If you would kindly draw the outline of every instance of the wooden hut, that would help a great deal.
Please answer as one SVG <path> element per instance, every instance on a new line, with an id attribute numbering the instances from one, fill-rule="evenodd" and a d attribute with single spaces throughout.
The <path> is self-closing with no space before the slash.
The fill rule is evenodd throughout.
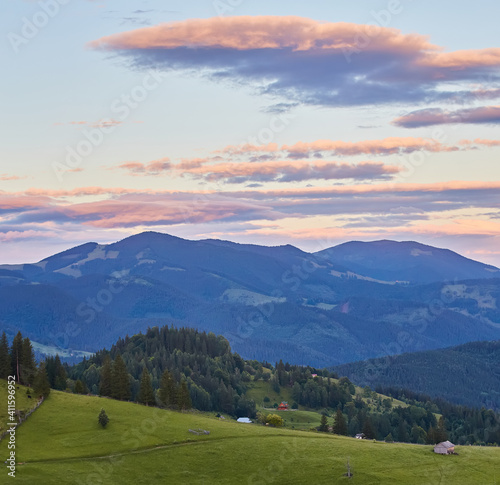
<path id="1" fill-rule="evenodd" d="M 455 445 L 449 441 L 445 441 L 445 442 L 438 443 L 434 448 L 434 453 L 442 454 L 446 455 L 447 454 L 453 454 L 455 451 Z"/>

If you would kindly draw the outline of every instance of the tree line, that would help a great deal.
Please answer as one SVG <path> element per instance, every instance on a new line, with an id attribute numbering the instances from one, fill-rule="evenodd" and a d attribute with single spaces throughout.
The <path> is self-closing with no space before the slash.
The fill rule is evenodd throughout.
<path id="1" fill-rule="evenodd" d="M 229 414 L 238 417 L 256 417 L 256 405 L 246 394 L 250 382 L 269 381 L 269 385 L 277 394 L 285 387 L 293 399 L 292 408 L 302 407 L 322 412 L 320 431 L 331 431 L 337 434 L 354 436 L 360 432 L 370 439 L 431 444 L 449 439 L 458 444 L 500 444 L 500 416 L 492 410 L 470 408 L 398 388 L 377 388 L 375 393 L 367 386 L 360 392 L 349 379 L 324 369 L 293 365 L 279 361 L 274 366 L 268 363 L 242 359 L 238 354 L 232 352 L 226 338 L 188 328 L 176 328 L 172 327 L 150 328 L 145 333 L 119 339 L 109 350 L 103 349 L 90 358 L 72 366 L 62 363 L 59 356 L 49 356 L 37 366 L 31 342 L 18 333 L 9 347 L 5 332 L 0 340 L 0 376 L 15 375 L 19 383 L 35 387 L 39 392 L 48 394 L 49 388 L 102 395 L 116 399 L 180 410 L 195 409 Z M 405 406 L 394 404 L 394 398 L 404 402 Z"/>
<path id="2" fill-rule="evenodd" d="M 256 371 L 236 353 L 232 353 L 228 342 L 223 337 L 189 328 L 153 327 L 146 332 L 119 340 L 110 350 L 101 350 L 92 357 L 68 369 L 69 377 L 76 381 L 81 381 L 92 393 L 111 397 L 116 399 L 137 401 L 149 405 L 155 404 L 177 409 L 188 409 L 192 407 L 205 411 L 216 411 L 244 416 L 255 415 L 255 403 L 245 398 L 246 382 L 250 381 L 250 372 Z M 262 369 L 262 364 L 256 366 Z"/>
<path id="3" fill-rule="evenodd" d="M 21 332 L 18 332 L 13 339 L 11 347 L 9 344 L 5 330 L 0 339 L 0 378 L 5 379 L 9 376 L 15 376 L 17 383 L 33 388 L 36 395 L 46 397 L 50 394 L 50 385 L 47 374 L 45 362 L 36 363 L 34 352 L 30 339 L 27 337 L 23 338 Z"/>

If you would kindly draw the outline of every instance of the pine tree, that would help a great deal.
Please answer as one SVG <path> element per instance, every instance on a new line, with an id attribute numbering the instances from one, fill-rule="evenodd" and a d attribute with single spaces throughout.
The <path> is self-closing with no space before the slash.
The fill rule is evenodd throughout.
<path id="1" fill-rule="evenodd" d="M 427 432 L 426 441 L 427 444 L 435 444 L 437 443 L 436 439 L 435 430 L 433 426 L 430 426 Z"/>
<path id="2" fill-rule="evenodd" d="M 79 394 L 86 394 L 88 393 L 88 389 L 85 383 L 79 379 L 75 382 L 74 393 Z"/>
<path id="3" fill-rule="evenodd" d="M 11 364 L 9 356 L 9 349 L 7 337 L 5 331 L 4 331 L 0 340 L 0 378 L 5 379 L 10 375 L 11 369 Z"/>
<path id="4" fill-rule="evenodd" d="M 447 440 L 447 433 L 443 416 L 441 416 L 438 422 L 438 426 L 435 430 L 435 439 L 436 443 L 442 442 Z"/>
<path id="5" fill-rule="evenodd" d="M 14 338 L 12 343 L 10 355 L 11 359 L 11 375 L 15 375 L 18 383 L 21 382 L 21 371 L 20 367 L 22 363 L 22 354 L 23 340 L 21 332 L 19 331 Z"/>
<path id="6" fill-rule="evenodd" d="M 98 421 L 100 425 L 104 428 L 105 428 L 109 421 L 109 419 L 104 409 L 102 407 L 98 417 Z"/>
<path id="7" fill-rule="evenodd" d="M 366 418 L 363 429 L 363 433 L 364 433 L 367 439 L 375 439 L 376 435 L 374 428 L 370 419 L 371 418 Z"/>
<path id="8" fill-rule="evenodd" d="M 159 395 L 161 401 L 165 406 L 170 407 L 174 407 L 176 404 L 176 399 L 177 395 L 176 384 L 174 379 L 171 373 L 167 370 L 165 370 L 162 375 L 161 380 Z"/>
<path id="9" fill-rule="evenodd" d="M 340 408 L 338 408 L 336 412 L 335 419 L 333 427 L 333 433 L 340 435 L 347 435 L 348 433 L 348 429 L 346 421 L 342 412 Z"/>
<path id="10" fill-rule="evenodd" d="M 322 414 L 321 419 L 320 426 L 318 427 L 318 431 L 323 432 L 328 432 L 328 425 L 327 416 L 324 414 Z"/>
<path id="11" fill-rule="evenodd" d="M 110 356 L 106 355 L 104 359 L 103 364 L 100 371 L 100 381 L 99 394 L 102 396 L 106 396 L 111 397 L 112 393 L 112 368 Z"/>
<path id="12" fill-rule="evenodd" d="M 39 366 L 34 379 L 33 386 L 34 391 L 36 395 L 41 396 L 45 398 L 50 394 L 50 386 L 44 362 L 40 362 Z"/>
<path id="13" fill-rule="evenodd" d="M 111 387 L 112 391 L 112 398 L 120 400 L 126 400 L 130 399 L 131 394 L 130 383 L 129 375 L 125 364 L 120 354 L 118 353 L 113 364 L 112 369 L 112 383 Z"/>
<path id="14" fill-rule="evenodd" d="M 20 366 L 21 370 L 22 380 L 25 385 L 32 385 L 35 376 L 36 370 L 36 364 L 35 360 L 34 353 L 30 340 L 27 337 L 22 340 L 22 350 Z"/>
<path id="15" fill-rule="evenodd" d="M 191 408 L 192 406 L 190 395 L 187 385 L 186 381 L 182 381 L 178 391 L 177 401 L 177 405 L 180 411 L 181 410 L 187 410 Z"/>
<path id="16" fill-rule="evenodd" d="M 398 441 L 403 442 L 408 442 L 409 438 L 407 430 L 407 425 L 405 421 L 404 420 L 400 420 L 398 427 Z"/>
<path id="17" fill-rule="evenodd" d="M 140 390 L 138 396 L 138 400 L 139 402 L 148 406 L 154 404 L 155 400 L 154 399 L 154 394 L 149 373 L 148 372 L 146 367 L 144 367 L 141 379 Z"/>
<path id="18" fill-rule="evenodd" d="M 58 354 L 56 354 L 54 364 L 54 385 L 55 389 L 62 390 L 66 390 L 66 383 L 67 375 L 65 370 L 61 362 Z"/>

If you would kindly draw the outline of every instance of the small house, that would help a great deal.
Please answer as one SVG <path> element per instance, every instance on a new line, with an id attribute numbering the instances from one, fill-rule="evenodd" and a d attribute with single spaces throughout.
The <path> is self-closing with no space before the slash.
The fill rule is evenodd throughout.
<path id="1" fill-rule="evenodd" d="M 288 404 L 287 402 L 281 402 L 277 409 L 279 411 L 285 411 L 289 409 Z"/>
<path id="2" fill-rule="evenodd" d="M 363 433 L 358 433 L 360 434 L 356 434 L 355 437 L 357 439 L 366 439 L 366 435 Z"/>
<path id="3" fill-rule="evenodd" d="M 442 454 L 446 455 L 447 454 L 453 454 L 455 451 L 455 445 L 449 441 L 445 441 L 445 442 L 438 443 L 434 448 L 434 453 Z"/>
<path id="4" fill-rule="evenodd" d="M 247 417 L 241 417 L 237 419 L 237 422 L 240 423 L 244 423 L 248 424 L 253 422 Z"/>

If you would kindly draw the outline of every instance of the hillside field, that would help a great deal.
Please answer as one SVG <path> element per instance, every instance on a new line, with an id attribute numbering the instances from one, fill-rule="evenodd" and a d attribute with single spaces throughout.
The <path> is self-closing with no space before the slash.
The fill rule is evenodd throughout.
<path id="1" fill-rule="evenodd" d="M 258 410 L 279 415 L 284 419 L 286 427 L 298 430 L 308 430 L 319 427 L 321 419 L 321 411 L 299 406 L 298 410 L 279 411 L 272 408 L 273 404 L 288 401 L 290 408 L 293 402 L 291 395 L 290 389 L 285 387 L 280 387 L 280 393 L 276 393 L 269 382 L 259 381 L 252 381 L 246 394 L 247 397 L 255 401 Z M 392 399 L 392 407 L 407 407 L 407 404 L 396 399 Z M 375 406 L 372 398 L 362 398 L 364 402 L 368 405 L 369 409 L 374 410 Z M 355 386 L 356 393 L 362 396 L 364 392 L 362 388 Z M 388 396 L 372 392 L 379 398 L 384 399 L 388 398 Z M 330 409 L 329 425 L 333 420 L 333 414 Z M 269 397 L 269 402 L 264 402 L 265 397 Z M 333 382 L 338 382 L 338 379 L 332 379 Z"/>
<path id="2" fill-rule="evenodd" d="M 344 482 L 345 464 L 348 457 L 354 474 L 352 484 L 395 484 L 493 484 L 500 475 L 500 449 L 483 447 L 457 447 L 458 456 L 441 456 L 433 454 L 431 446 L 375 442 L 312 432 L 239 424 L 229 418 L 223 421 L 203 413 L 180 413 L 97 397 L 76 395 L 52 390 L 48 400 L 17 430 L 16 443 L 17 461 L 16 484 L 109 484 L 114 485 L 163 483 L 176 484 L 326 484 Z M 97 417 L 101 408 L 105 409 L 111 421 L 105 430 L 98 425 Z M 0 452 L 3 462 L 7 455 L 7 441 L 0 442 Z M 188 429 L 207 429 L 211 434 L 194 435 Z M 8 479 L 6 467 L 2 472 Z"/>

